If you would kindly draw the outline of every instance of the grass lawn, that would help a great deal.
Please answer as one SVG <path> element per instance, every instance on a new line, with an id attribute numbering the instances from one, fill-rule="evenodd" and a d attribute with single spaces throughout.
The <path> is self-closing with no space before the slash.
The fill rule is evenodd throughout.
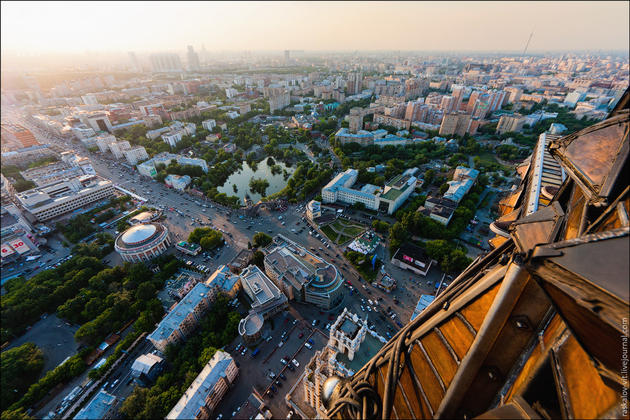
<path id="1" fill-rule="evenodd" d="M 346 242 L 352 239 L 352 237 L 347 236 L 343 234 L 340 235 L 336 232 L 328 225 L 321 228 L 322 232 L 325 233 L 328 238 L 333 242 L 337 244 L 341 244 Z M 339 239 L 336 238 L 339 236 Z"/>
<path id="2" fill-rule="evenodd" d="M 323 233 L 331 240 L 335 242 L 337 242 L 336 241 L 338 234 L 331 228 L 332 227 L 328 225 L 320 228 Z"/>
<path id="3" fill-rule="evenodd" d="M 351 223 L 346 222 L 338 219 L 330 225 L 333 227 L 339 232 L 343 232 L 343 234 L 347 236 L 354 237 L 362 233 L 365 227 L 359 224 Z"/>
<path id="4" fill-rule="evenodd" d="M 357 227 L 353 226 L 349 227 L 347 227 L 343 230 L 344 234 L 346 234 L 352 237 L 354 237 L 358 235 L 363 232 L 364 228 Z"/>

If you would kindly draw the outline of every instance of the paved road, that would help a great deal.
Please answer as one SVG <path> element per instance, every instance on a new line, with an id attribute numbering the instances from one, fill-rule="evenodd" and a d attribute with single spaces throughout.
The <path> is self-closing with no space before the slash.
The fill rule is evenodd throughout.
<path id="1" fill-rule="evenodd" d="M 303 206 L 291 205 L 285 213 L 262 211 L 257 218 L 239 217 L 238 212 L 212 205 L 207 201 L 174 191 L 152 180 L 144 179 L 136 172 L 127 168 L 106 155 L 88 153 L 97 172 L 121 186 L 147 198 L 149 205 L 165 207 L 166 223 L 177 240 L 186 239 L 190 231 L 199 225 L 198 221 L 191 225 L 193 219 L 199 219 L 205 224 L 224 230 L 228 246 L 214 261 L 201 256 L 186 258 L 213 268 L 230 260 L 241 248 L 245 248 L 256 231 L 263 231 L 273 236 L 280 233 L 307 248 L 324 249 L 314 252 L 339 267 L 344 278 L 350 281 L 356 291 L 352 295 L 346 287 L 343 306 L 369 320 L 380 335 L 392 334 L 398 329 L 389 317 L 380 318 L 375 311 L 361 311 L 363 301 L 380 299 L 380 308 L 390 307 L 396 312 L 401 323 L 406 324 L 421 293 L 433 293 L 434 278 L 442 277 L 438 270 L 432 269 L 429 275 L 431 285 L 427 285 L 427 280 L 391 265 L 385 248 L 378 250 L 385 263 L 385 270 L 398 280 L 398 289 L 389 294 L 358 280 L 359 275 L 343 257 L 343 249 L 332 244 L 330 249 L 325 248 L 321 241 L 312 236 L 305 230 L 301 233 L 294 233 L 289 229 L 307 228 L 303 216 Z M 300 366 L 293 375 L 297 378 L 315 350 L 324 346 L 325 340 L 316 341 L 317 345 L 311 352 L 301 347 L 313 320 L 320 319 L 320 327 L 325 331 L 325 325 L 341 311 L 341 307 L 334 310 L 332 314 L 320 311 L 311 305 L 292 304 L 286 323 L 282 320 L 267 334 L 273 336 L 272 340 L 261 345 L 261 353 L 248 370 L 248 356 L 234 355 L 242 366 L 240 371 L 248 373 L 245 379 L 242 374 L 236 385 L 221 404 L 217 413 L 221 412 L 225 418 L 231 416 L 233 410 L 244 402 L 254 386 L 262 392 L 271 382 L 268 376 L 268 368 L 277 373 L 282 367 L 279 360 L 282 355 L 295 354 Z M 293 319 L 305 319 L 298 326 L 304 330 L 305 337 L 298 339 L 295 330 L 284 345 L 283 350 L 272 356 L 262 370 L 259 363 L 278 345 L 282 331 L 290 329 Z M 270 403 L 274 416 L 286 416 L 287 409 L 284 405 L 283 395 L 293 384 L 288 374 L 288 381 Z M 114 390 L 122 399 L 131 392 L 131 386 L 123 385 L 129 380 L 123 365 L 115 373 L 121 380 Z M 56 142 L 62 147 L 68 148 L 77 146 Z M 169 211 L 170 207 L 180 210 L 184 215 Z M 241 338 L 237 339 L 227 350 L 233 349 Z M 398 305 L 393 302 L 394 297 L 401 301 Z M 66 390 L 72 389 L 78 378 Z M 39 412 L 44 414 L 50 409 Z"/>

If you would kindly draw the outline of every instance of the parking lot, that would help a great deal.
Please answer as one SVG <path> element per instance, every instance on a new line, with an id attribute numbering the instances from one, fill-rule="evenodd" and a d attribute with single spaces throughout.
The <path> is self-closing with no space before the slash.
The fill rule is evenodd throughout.
<path id="1" fill-rule="evenodd" d="M 44 352 L 44 367 L 41 376 L 44 376 L 46 372 L 53 369 L 59 365 L 67 358 L 77 353 L 78 344 L 74 341 L 74 334 L 79 327 L 75 325 L 70 325 L 59 319 L 53 314 L 37 322 L 24 334 L 11 342 L 7 349 L 19 346 L 27 342 L 32 342 Z"/>
<path id="2" fill-rule="evenodd" d="M 265 322 L 264 340 L 258 346 L 253 349 L 245 348 L 245 354 L 243 354 L 241 338 L 237 339 L 225 349 L 232 355 L 239 366 L 239 375 L 232 389 L 226 395 L 215 411 L 212 416 L 217 417 L 220 413 L 225 418 L 238 418 L 237 410 L 254 390 L 263 397 L 264 401 L 270 408 L 275 418 L 286 417 L 289 411 L 284 400 L 284 396 L 296 381 L 306 365 L 314 355 L 315 351 L 324 347 L 327 342 L 327 337 L 320 331 L 316 331 L 309 322 L 298 319 L 292 315 L 293 309 L 278 314 Z M 291 367 L 281 361 L 282 357 L 290 359 Z M 305 345 L 309 339 L 313 342 L 312 348 L 308 349 Z M 253 359 L 252 354 L 257 347 L 259 352 Z M 269 394 L 272 385 L 277 389 Z M 299 366 L 295 366 L 294 359 Z M 238 352 L 235 349 L 240 345 Z M 273 373 L 274 379 L 269 375 Z"/>

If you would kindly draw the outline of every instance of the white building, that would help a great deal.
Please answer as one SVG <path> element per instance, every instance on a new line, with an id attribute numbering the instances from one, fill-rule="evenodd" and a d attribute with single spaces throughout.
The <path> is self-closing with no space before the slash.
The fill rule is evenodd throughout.
<path id="1" fill-rule="evenodd" d="M 163 164 L 167 167 L 173 160 L 182 165 L 186 165 L 199 166 L 204 172 L 208 172 L 208 166 L 206 161 L 202 159 L 189 157 L 163 152 L 144 162 L 138 165 L 137 168 L 140 174 L 149 177 L 154 177 L 157 175 L 156 164 Z"/>
<path id="2" fill-rule="evenodd" d="M 128 150 L 132 147 L 128 141 L 123 141 L 119 142 L 109 143 L 109 149 L 116 159 L 121 159 L 124 155 L 124 151 Z"/>
<path id="3" fill-rule="evenodd" d="M 322 212 L 321 211 L 321 203 L 318 201 L 312 200 L 307 204 L 306 209 L 306 215 L 308 219 L 312 221 L 317 218 L 321 217 Z"/>
<path id="4" fill-rule="evenodd" d="M 238 91 L 236 89 L 232 88 L 226 88 L 225 91 L 227 99 L 231 99 L 236 96 L 238 95 Z"/>
<path id="5" fill-rule="evenodd" d="M 167 414 L 166 419 L 192 419 L 209 418 L 213 411 L 234 382 L 237 376 L 239 371 L 233 358 L 227 353 L 218 349 L 214 355 L 195 379 L 171 411 Z"/>
<path id="6" fill-rule="evenodd" d="M 113 196 L 114 190 L 112 182 L 93 175 L 85 175 L 80 177 L 57 182 L 44 187 L 36 188 L 19 193 L 14 195 L 28 220 L 43 222 L 70 212 L 91 203 Z"/>
<path id="7" fill-rule="evenodd" d="M 207 130 L 210 131 L 212 131 L 216 126 L 216 122 L 214 119 L 210 119 L 202 122 L 202 127 Z"/>
<path id="8" fill-rule="evenodd" d="M 179 131 L 175 132 L 172 132 L 167 134 L 163 134 L 162 136 L 162 140 L 166 143 L 170 145 L 171 147 L 175 147 L 178 142 L 182 140 L 184 134 L 183 131 Z"/>
<path id="9" fill-rule="evenodd" d="M 144 147 L 140 146 L 127 150 L 123 152 L 125 158 L 130 165 L 135 165 L 140 162 L 149 158 L 149 157 Z"/>
<path id="10" fill-rule="evenodd" d="M 367 209 L 382 211 L 392 215 L 407 199 L 415 189 L 417 184 L 417 178 L 413 175 L 417 170 L 417 168 L 411 168 L 396 177 L 386 184 L 384 188 L 369 184 L 367 184 L 359 190 L 352 189 L 351 186 L 356 182 L 358 175 L 358 171 L 354 169 L 349 169 L 333 178 L 322 190 L 322 201 L 325 203 L 333 203 L 339 201 L 348 204 L 363 203 Z"/>
<path id="11" fill-rule="evenodd" d="M 101 134 L 96 137 L 95 141 L 98 148 L 99 148 L 100 152 L 104 153 L 108 151 L 109 149 L 109 145 L 116 142 L 116 138 L 114 135 L 108 134 Z"/>
<path id="12" fill-rule="evenodd" d="M 164 181 L 166 185 L 175 189 L 179 191 L 183 191 L 189 185 L 191 181 L 191 177 L 189 175 L 185 175 L 181 176 L 173 174 L 169 174 Z"/>

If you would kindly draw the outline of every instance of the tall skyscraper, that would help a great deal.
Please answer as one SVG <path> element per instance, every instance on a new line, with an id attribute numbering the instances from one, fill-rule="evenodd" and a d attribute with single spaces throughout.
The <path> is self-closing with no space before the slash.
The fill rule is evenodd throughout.
<path id="1" fill-rule="evenodd" d="M 142 69 L 135 53 L 130 51 L 128 54 L 129 57 L 131 62 L 131 66 L 130 71 L 138 73 L 142 71 Z"/>
<path id="2" fill-rule="evenodd" d="M 188 69 L 192 71 L 196 71 L 200 70 L 200 67 L 199 58 L 196 52 L 194 51 L 193 46 L 189 45 L 187 47 L 187 51 Z"/>
<path id="3" fill-rule="evenodd" d="M 348 78 L 347 89 L 349 94 L 352 95 L 360 93 L 362 90 L 362 79 L 363 77 L 362 72 L 349 73 Z"/>
<path id="4" fill-rule="evenodd" d="M 150 60 L 153 72 L 175 72 L 182 71 L 182 67 L 180 59 L 177 54 L 169 53 L 158 53 L 150 55 Z"/>

